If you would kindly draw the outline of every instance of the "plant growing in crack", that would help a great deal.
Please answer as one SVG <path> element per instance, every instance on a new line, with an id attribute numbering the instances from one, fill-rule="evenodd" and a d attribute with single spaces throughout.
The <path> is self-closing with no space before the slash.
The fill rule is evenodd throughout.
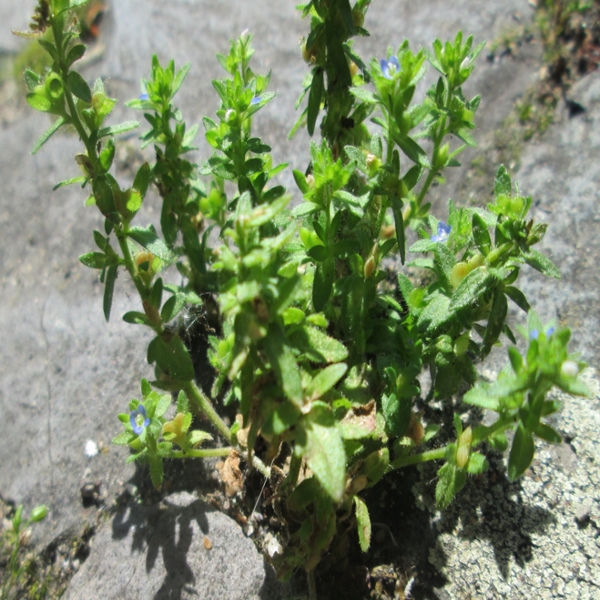
<path id="1" fill-rule="evenodd" d="M 212 82 L 221 102 L 215 118 L 203 117 L 203 129 L 214 154 L 197 165 L 188 159 L 199 126 L 188 127 L 173 100 L 190 66 L 161 65 L 155 56 L 141 96 L 127 105 L 142 112 L 151 129 L 142 136 L 142 147 L 153 143 L 156 161 L 141 165 L 131 186 L 124 189 L 110 172 L 115 153 L 115 136 L 139 126 L 136 122 L 105 126 L 116 101 L 108 97 L 100 79 L 91 86 L 72 68 L 85 52 L 70 14 L 84 0 L 40 0 L 33 29 L 51 31 L 50 39 L 39 40 L 53 61 L 44 73 L 25 72 L 29 105 L 57 118 L 34 147 L 35 152 L 62 126 L 74 127 L 85 148 L 75 159 L 84 174 L 57 185 L 80 184 L 103 217 L 103 229 L 92 233 L 97 249 L 80 257 L 83 264 L 99 271 L 104 288 L 104 315 L 109 320 L 116 276 L 125 269 L 140 296 L 140 310 L 126 313 L 123 320 L 152 330 L 146 358 L 154 367 L 154 380 L 142 380 L 141 399 L 131 399 L 128 411 L 118 416 L 124 429 L 113 442 L 131 447 L 129 460 L 148 462 L 154 486 L 162 486 L 164 459 L 222 456 L 237 464 L 240 458 L 270 480 L 276 511 L 286 524 L 283 551 L 270 558 L 281 578 L 300 568 L 307 572 L 310 598 L 316 598 L 314 571 L 343 525 L 355 522 L 361 549 L 367 552 L 372 535 L 368 507 L 361 494 L 391 471 L 424 461 L 441 460 L 435 499 L 441 507 L 448 506 L 470 475 L 487 469 L 483 447 L 508 448 L 506 432 L 515 431 L 508 459 L 509 478 L 521 477 L 533 460 L 534 436 L 556 443 L 561 436 L 542 420 L 560 407 L 546 396 L 553 385 L 574 394 L 587 393 L 578 376 L 584 365 L 568 353 L 569 330 L 544 328 L 516 283 L 524 265 L 559 279 L 557 268 L 533 247 L 542 240 L 547 226 L 527 218 L 532 199 L 521 194 L 503 166 L 497 170 L 493 202 L 485 208 L 461 208 L 451 202 L 443 222 L 431 214 L 426 195 L 445 169 L 459 167 L 459 153 L 475 143 L 472 134 L 479 96 L 467 100 L 462 88 L 482 47 L 460 33 L 451 42 L 434 41 L 432 52 L 412 52 L 407 41 L 367 64 L 353 50 L 352 37 L 368 34 L 363 26 L 370 0 L 314 0 L 298 7 L 311 24 L 301 51 L 310 68 L 297 107 L 307 100 L 292 133 L 305 126 L 311 136 L 319 129 L 322 140 L 311 142 L 306 167 L 292 171 L 302 200 L 289 210 L 291 195 L 274 179 L 288 164 L 275 164 L 268 146 L 252 132 L 252 116 L 270 103 L 269 76 L 253 73 L 251 36 L 245 33 L 218 59 L 227 75 Z M 492 426 L 466 424 L 455 414 L 453 441 L 439 446 L 437 423 L 422 423 L 419 407 L 435 398 L 448 401 L 465 386 L 470 388 L 463 401 L 498 413 Z M 517 343 L 507 321 L 508 299 L 528 313 L 528 349 L 524 357 L 513 345 L 509 349 L 510 364 L 492 385 L 477 384 L 476 366 L 503 337 Z M 209 362 L 195 361 L 187 332 L 173 324 L 187 312 L 204 319 Z M 162 198 L 160 230 L 133 224 L 151 189 Z M 418 102 L 414 96 L 428 62 L 438 73 L 438 79 Z M 408 251 L 415 257 L 409 264 L 429 271 L 428 284 L 416 284 L 404 272 Z M 419 377 L 425 368 L 431 372 L 432 388 L 423 398 Z M 231 427 L 217 408 L 223 405 L 237 414 Z M 168 282 L 166 271 L 176 269 L 183 281 L 178 285 Z M 384 264 L 393 264 L 397 272 L 390 287 Z M 407 249 L 407 229 L 415 230 L 418 240 Z M 176 396 L 175 417 L 166 416 Z"/>

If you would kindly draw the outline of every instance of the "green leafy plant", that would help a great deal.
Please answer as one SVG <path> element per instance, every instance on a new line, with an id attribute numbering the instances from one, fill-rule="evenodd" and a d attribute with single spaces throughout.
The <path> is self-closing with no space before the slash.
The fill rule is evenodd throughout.
<path id="1" fill-rule="evenodd" d="M 251 37 L 244 33 L 219 60 L 226 76 L 212 82 L 221 102 L 215 118 L 204 117 L 203 126 L 213 154 L 198 165 L 188 160 L 199 127 L 189 127 L 173 101 L 189 70 L 152 59 L 150 79 L 142 81 L 142 94 L 127 105 L 141 111 L 150 128 L 142 137 L 142 146 L 153 144 L 157 161 L 141 165 L 131 187 L 123 189 L 110 172 L 115 153 L 115 136 L 139 124 L 104 125 L 116 102 L 107 96 L 100 80 L 91 86 L 72 68 L 86 52 L 68 15 L 81 1 L 40 0 L 35 30 L 51 30 L 51 41 L 39 40 L 53 61 L 45 73 L 25 72 L 29 105 L 57 118 L 33 148 L 36 152 L 62 125 L 74 126 L 85 148 L 75 159 L 84 174 L 58 185 L 79 183 L 104 218 L 104 227 L 92 234 L 97 249 L 80 257 L 83 264 L 99 271 L 104 288 L 104 315 L 109 319 L 117 273 L 126 270 L 140 295 L 140 310 L 126 313 L 123 320 L 154 332 L 146 353 L 155 379 L 142 381 L 142 393 L 119 418 L 124 429 L 113 442 L 131 447 L 130 461 L 148 462 L 154 486 L 162 485 L 164 460 L 216 456 L 245 461 L 271 480 L 278 511 L 288 528 L 285 549 L 271 559 L 281 577 L 289 577 L 298 567 L 308 572 L 310 596 L 315 598 L 314 569 L 328 552 L 342 522 L 356 523 L 361 550 L 368 551 L 371 535 L 370 514 L 362 493 L 391 471 L 424 461 L 441 460 L 436 496 L 439 506 L 447 507 L 470 475 L 486 470 L 485 445 L 507 449 L 506 432 L 515 431 L 507 464 L 510 479 L 523 475 L 533 458 L 533 436 L 557 443 L 561 436 L 541 420 L 559 407 L 545 396 L 554 385 L 575 394 L 587 393 L 577 377 L 584 365 L 567 353 L 568 330 L 543 328 L 516 283 L 523 267 L 531 267 L 553 278 L 561 276 L 550 260 L 534 249 L 547 228 L 527 217 L 532 199 L 521 194 L 504 167 L 497 169 L 493 202 L 485 208 L 462 208 L 451 202 L 445 221 L 432 216 L 426 195 L 445 169 L 458 167 L 460 152 L 475 144 L 472 132 L 480 97 L 466 98 L 462 89 L 483 46 L 459 33 L 452 42 L 434 41 L 432 52 L 412 52 L 407 41 L 367 64 L 353 50 L 352 37 L 368 34 L 363 26 L 369 0 L 314 0 L 298 8 L 311 25 L 301 49 L 309 69 L 297 107 L 305 105 L 291 134 L 303 127 L 322 138 L 309 144 L 308 165 L 292 170 L 302 200 L 289 210 L 290 194 L 275 178 L 288 164 L 275 164 L 268 146 L 252 132 L 252 117 L 275 96 L 268 89 L 269 77 L 251 70 Z M 453 441 L 439 446 L 439 424 L 422 422 L 419 407 L 435 398 L 446 401 L 468 387 L 465 402 L 499 413 L 493 426 L 471 426 L 455 415 Z M 507 320 L 509 300 L 529 314 L 525 357 L 513 345 L 509 349 L 510 365 L 491 386 L 477 384 L 476 366 L 503 337 L 517 343 Z M 161 197 L 160 233 L 153 227 L 133 224 L 151 189 Z M 206 323 L 201 351 L 193 348 L 188 332 L 189 316 Z M 437 71 L 437 80 L 418 101 L 414 95 L 428 63 Z M 409 279 L 403 265 L 427 271 L 424 285 Z M 424 369 L 431 373 L 431 389 L 424 395 L 419 378 Z M 177 269 L 183 283 L 167 283 L 163 271 Z M 236 412 L 231 428 L 216 407 Z"/>
<path id="2" fill-rule="evenodd" d="M 10 554 L 2 583 L 0 594 L 1 600 L 7 600 L 13 597 L 12 592 L 19 578 L 25 571 L 25 566 L 21 563 L 20 558 L 21 551 L 27 540 L 29 535 L 29 526 L 35 523 L 42 521 L 46 516 L 48 512 L 48 508 L 44 505 L 40 505 L 33 509 L 29 518 L 25 523 L 23 520 L 23 507 L 19 506 L 10 522 L 11 527 L 6 533 L 6 539 L 5 541 L 10 548 Z"/>

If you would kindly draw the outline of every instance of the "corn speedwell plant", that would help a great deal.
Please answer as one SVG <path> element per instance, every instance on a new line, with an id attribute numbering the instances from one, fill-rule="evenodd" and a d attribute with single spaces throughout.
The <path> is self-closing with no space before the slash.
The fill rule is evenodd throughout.
<path id="1" fill-rule="evenodd" d="M 270 102 L 269 75 L 256 75 L 251 68 L 251 36 L 244 34 L 218 59 L 226 74 L 212 83 L 221 101 L 215 117 L 203 119 L 204 133 L 214 153 L 197 165 L 188 159 L 198 127 L 188 127 L 173 100 L 188 71 L 154 59 L 141 96 L 127 105 L 142 112 L 149 126 L 141 146 L 154 145 L 156 160 L 140 166 L 132 186 L 124 189 L 110 172 L 115 153 L 115 136 L 139 124 L 104 125 L 116 102 L 108 97 L 100 80 L 90 86 L 73 68 L 86 51 L 79 41 L 73 10 L 84 0 L 40 0 L 32 30 L 51 30 L 50 41 L 39 40 L 53 61 L 48 72 L 25 72 L 29 105 L 56 118 L 34 148 L 38 150 L 59 127 L 74 127 L 85 148 L 75 159 L 84 174 L 58 185 L 79 183 L 103 216 L 103 228 L 92 233 L 97 249 L 80 257 L 84 265 L 98 270 L 104 287 L 104 313 L 108 321 L 117 274 L 126 270 L 140 295 L 140 310 L 122 316 L 154 332 L 146 356 L 155 369 L 154 381 L 142 380 L 141 394 L 120 417 L 124 429 L 113 441 L 133 449 L 129 459 L 148 462 L 154 486 L 162 485 L 164 459 L 221 456 L 241 458 L 271 480 L 277 510 L 287 526 L 286 548 L 272 559 L 280 576 L 289 577 L 299 566 L 308 572 L 311 595 L 315 597 L 313 571 L 328 551 L 342 521 L 356 522 L 361 550 L 370 548 L 371 526 L 363 491 L 397 468 L 432 460 L 441 461 L 435 499 L 446 508 L 471 474 L 481 473 L 488 466 L 481 446 L 507 449 L 507 432 L 514 432 L 508 460 L 509 478 L 521 477 L 533 460 L 534 437 L 560 442 L 560 435 L 543 420 L 560 407 L 546 395 L 554 385 L 574 395 L 587 393 L 578 376 L 584 365 L 568 354 L 569 331 L 552 324 L 544 327 L 515 283 L 525 265 L 557 279 L 560 275 L 549 259 L 534 249 L 547 228 L 527 217 L 532 199 L 521 194 L 503 167 L 498 168 L 492 203 L 485 208 L 464 208 L 451 203 L 443 221 L 429 213 L 428 191 L 445 169 L 459 166 L 458 155 L 474 142 L 472 134 L 479 97 L 465 98 L 462 88 L 482 47 L 460 33 L 450 42 L 434 41 L 432 52 L 412 52 L 407 42 L 366 64 L 353 52 L 352 37 L 368 34 L 363 25 L 370 0 L 314 0 L 298 7 L 311 24 L 301 50 L 309 69 L 297 107 L 306 105 L 291 133 L 305 126 L 310 134 L 320 131 L 321 141 L 311 141 L 307 163 L 292 171 L 303 201 L 289 209 L 291 194 L 273 179 L 288 165 L 274 163 L 268 146 L 252 132 L 252 116 Z M 418 407 L 434 398 L 448 400 L 464 386 L 470 388 L 463 401 L 498 413 L 493 425 L 466 426 L 456 414 L 451 443 L 436 442 L 439 424 L 422 422 Z M 503 336 L 517 343 L 506 320 L 509 300 L 528 313 L 527 354 L 509 347 L 510 366 L 490 385 L 477 384 L 475 366 Z M 133 223 L 151 189 L 162 198 L 160 230 Z M 194 350 L 181 315 L 202 321 L 208 358 Z M 438 79 L 421 99 L 414 95 L 428 63 L 437 71 Z M 411 253 L 411 265 L 426 270 L 425 285 L 410 279 L 402 268 Z M 238 414 L 231 428 L 216 408 L 224 405 Z M 419 377 L 426 368 L 431 374 L 431 391 L 423 395 Z M 181 284 L 167 283 L 166 270 L 176 268 Z M 407 249 L 407 229 L 417 232 L 418 240 Z"/>

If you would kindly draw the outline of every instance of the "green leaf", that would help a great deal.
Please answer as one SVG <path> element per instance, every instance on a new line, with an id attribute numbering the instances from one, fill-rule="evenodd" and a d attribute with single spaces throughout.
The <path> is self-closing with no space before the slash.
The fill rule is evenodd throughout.
<path id="1" fill-rule="evenodd" d="M 300 373 L 293 350 L 284 342 L 285 338 L 285 334 L 282 328 L 276 323 L 271 323 L 266 337 L 264 338 L 263 343 L 265 350 L 277 379 L 287 396 L 293 403 L 299 407 L 303 406 L 304 396 L 301 383 Z"/>
<path id="2" fill-rule="evenodd" d="M 519 423 L 516 430 L 509 457 L 508 470 L 509 479 L 513 481 L 523 475 L 532 462 L 534 455 L 534 443 L 532 433 L 524 428 L 523 423 Z"/>
<path id="3" fill-rule="evenodd" d="M 400 134 L 394 135 L 394 140 L 400 147 L 407 157 L 418 165 L 430 169 L 431 165 L 423 148 L 420 147 L 411 137 Z"/>
<path id="4" fill-rule="evenodd" d="M 31 153 L 35 154 L 48 140 L 66 121 L 64 117 L 58 117 L 52 124 L 38 139 L 35 143 Z M 83 180 L 83 178 L 76 178 L 76 181 Z M 73 182 L 75 180 L 69 180 L 69 182 Z M 54 188 L 59 187 L 60 185 Z"/>
<path id="5" fill-rule="evenodd" d="M 472 214 L 472 231 L 473 237 L 481 253 L 486 257 L 491 248 L 491 238 L 486 224 L 481 216 L 475 212 Z"/>
<path id="6" fill-rule="evenodd" d="M 321 263 L 327 260 L 328 254 L 327 249 L 322 245 L 316 245 L 307 250 L 307 254 L 313 261 Z"/>
<path id="7" fill-rule="evenodd" d="M 295 425 L 301 416 L 300 408 L 289 400 L 285 400 L 267 413 L 260 431 L 267 435 L 281 435 Z"/>
<path id="8" fill-rule="evenodd" d="M 299 430 L 296 442 L 304 449 L 303 453 L 309 467 L 327 494 L 336 502 L 340 502 L 344 492 L 346 476 L 346 458 L 343 442 L 331 409 L 323 403 L 315 402 L 309 414 L 304 417 L 298 426 Z"/>
<path id="9" fill-rule="evenodd" d="M 155 362 L 163 372 L 175 379 L 186 381 L 191 381 L 194 377 L 194 369 L 192 361 L 188 351 L 178 335 L 174 334 L 167 342 L 160 335 L 153 339 L 148 346 L 147 359 L 150 364 Z"/>
<path id="10" fill-rule="evenodd" d="M 454 254 L 449 250 L 446 244 L 437 241 L 433 249 L 434 257 L 434 271 L 437 275 L 438 279 L 447 290 L 452 289 L 450 281 L 450 275 L 453 267 L 456 261 Z"/>
<path id="11" fill-rule="evenodd" d="M 504 165 L 501 165 L 497 171 L 494 187 L 494 194 L 497 198 L 500 195 L 510 196 L 512 192 L 512 187 L 511 180 Z"/>
<path id="12" fill-rule="evenodd" d="M 191 63 L 186 63 L 177 73 L 174 80 L 172 88 L 171 98 L 173 98 L 181 86 L 191 66 Z"/>
<path id="13" fill-rule="evenodd" d="M 54 61 L 58 61 L 59 58 L 56 47 L 55 45 L 47 40 L 43 39 L 38 39 L 38 43 L 47 51 Z"/>
<path id="14" fill-rule="evenodd" d="M 316 312 L 321 312 L 329 299 L 333 287 L 334 275 L 334 265 L 332 259 L 327 259 L 317 265 L 314 277 L 312 295 L 313 305 Z"/>
<path id="15" fill-rule="evenodd" d="M 513 286 L 505 286 L 503 289 L 505 294 L 518 306 L 525 312 L 527 313 L 531 310 L 531 306 L 525 296 L 521 290 Z"/>
<path id="16" fill-rule="evenodd" d="M 317 118 L 319 114 L 324 84 L 324 73 L 321 68 L 317 67 L 314 71 L 312 82 L 310 88 L 307 111 L 307 129 L 310 136 L 313 135 Z"/>
<path id="17" fill-rule="evenodd" d="M 451 299 L 440 293 L 437 293 L 429 298 L 429 300 L 425 307 L 421 312 L 418 319 L 418 324 L 419 330 L 433 334 L 438 328 L 449 320 L 453 316 L 453 312 L 450 311 Z"/>
<path id="18" fill-rule="evenodd" d="M 92 94 L 89 86 L 79 73 L 75 71 L 69 71 L 66 84 L 68 89 L 73 95 L 90 104 L 92 100 Z"/>
<path id="19" fill-rule="evenodd" d="M 483 293 L 490 288 L 496 280 L 495 276 L 485 267 L 478 267 L 472 271 L 463 279 L 453 295 L 449 308 L 453 312 L 469 307 L 475 304 Z"/>
<path id="20" fill-rule="evenodd" d="M 396 393 L 382 395 L 382 411 L 388 428 L 391 434 L 396 437 L 402 437 L 405 433 L 410 422 L 412 403 L 411 399 L 407 398 L 399 398 Z"/>
<path id="21" fill-rule="evenodd" d="M 561 435 L 555 430 L 551 427 L 543 423 L 538 423 L 534 430 L 535 435 L 540 438 L 550 443 L 558 444 L 561 443 L 562 439 Z"/>
<path id="22" fill-rule="evenodd" d="M 171 395 L 161 395 L 157 405 L 154 412 L 154 418 L 160 418 L 165 414 L 169 408 L 171 404 Z"/>
<path id="23" fill-rule="evenodd" d="M 322 207 L 318 204 L 310 202 L 303 202 L 292 209 L 291 213 L 293 217 L 297 218 L 301 218 L 322 210 Z"/>
<path id="24" fill-rule="evenodd" d="M 128 237 L 129 237 L 158 257 L 166 263 L 172 263 L 178 258 L 157 235 L 153 227 L 150 226 L 146 228 L 138 227 L 132 227 L 127 233 Z"/>
<path id="25" fill-rule="evenodd" d="M 310 192 L 310 187 L 307 182 L 306 177 L 302 172 L 294 169 L 292 172 L 295 181 L 298 187 L 303 194 Z"/>
<path id="26" fill-rule="evenodd" d="M 32 92 L 27 94 L 26 99 L 28 103 L 32 108 L 41 112 L 49 112 L 52 107 L 52 103 L 46 96 L 43 92 L 39 93 Z"/>
<path id="27" fill-rule="evenodd" d="M 494 293 L 492 305 L 484 336 L 482 350 L 482 355 L 486 355 L 491 349 L 498 339 L 503 330 L 506 319 L 508 308 L 508 304 L 503 291 L 497 288 Z"/>
<path id="28" fill-rule="evenodd" d="M 377 98 L 374 93 L 370 91 L 365 87 L 351 87 L 349 91 L 354 96 L 358 99 L 368 104 L 377 104 L 378 102 Z"/>
<path id="29" fill-rule="evenodd" d="M 469 404 L 496 411 L 499 411 L 500 407 L 500 402 L 498 398 L 490 393 L 488 386 L 484 384 L 480 384 L 467 392 L 463 397 L 463 402 Z"/>
<path id="30" fill-rule="evenodd" d="M 139 122 L 135 121 L 128 121 L 119 124 L 102 128 L 98 130 L 98 139 L 108 136 L 112 136 L 124 133 L 130 131 L 139 127 Z"/>
<path id="31" fill-rule="evenodd" d="M 82 183 L 86 182 L 86 178 L 82 176 L 79 177 L 77 177 L 61 181 L 52 188 L 54 192 L 55 191 L 61 187 L 77 183 Z"/>
<path id="32" fill-rule="evenodd" d="M 365 459 L 364 463 L 363 472 L 367 475 L 369 482 L 367 487 L 372 487 L 382 478 L 387 471 L 389 464 L 389 450 L 386 448 L 373 452 Z"/>
<path id="33" fill-rule="evenodd" d="M 362 552 L 367 552 L 370 546 L 371 534 L 371 523 L 368 509 L 366 504 L 359 496 L 354 496 L 353 498 L 355 505 L 355 510 L 360 548 L 361 548 Z"/>
<path id="34" fill-rule="evenodd" d="M 196 447 L 202 443 L 202 442 L 212 440 L 213 436 L 209 433 L 201 430 L 192 430 L 188 435 L 188 442 L 191 446 Z"/>
<path id="35" fill-rule="evenodd" d="M 43 79 L 33 71 L 30 69 L 26 69 L 24 73 L 24 80 L 28 90 L 28 92 L 33 92 L 36 86 L 43 83 Z"/>
<path id="36" fill-rule="evenodd" d="M 163 476 L 163 464 L 161 456 L 150 454 L 149 459 L 150 471 L 152 483 L 155 488 L 158 489 L 162 486 Z"/>
<path id="37" fill-rule="evenodd" d="M 348 356 L 348 351 L 342 343 L 314 327 L 306 325 L 293 330 L 289 335 L 290 342 L 304 354 L 310 361 L 317 362 L 336 363 L 345 360 Z"/>
<path id="38" fill-rule="evenodd" d="M 396 236 L 401 260 L 401 264 L 405 264 L 406 252 L 405 230 L 403 217 L 402 204 L 400 201 L 396 200 L 392 204 L 392 210 L 394 219 Z"/>
<path id="39" fill-rule="evenodd" d="M 114 159 L 115 149 L 114 140 L 110 139 L 100 153 L 98 157 L 104 171 L 108 171 L 110 168 Z"/>
<path id="40" fill-rule="evenodd" d="M 86 46 L 83 44 L 77 44 L 70 49 L 67 55 L 66 60 L 68 66 L 70 67 L 73 63 L 82 58 L 86 51 Z"/>
<path id="41" fill-rule="evenodd" d="M 443 509 L 447 508 L 457 494 L 462 488 L 466 482 L 467 475 L 466 472 L 449 463 L 445 463 L 438 471 L 438 481 L 435 494 L 436 498 L 436 502 L 439 508 Z"/>
<path id="42" fill-rule="evenodd" d="M 139 169 L 135 177 L 132 188 L 139 192 L 143 199 L 146 194 L 152 173 L 152 170 L 149 164 L 146 161 Z"/>
<path id="43" fill-rule="evenodd" d="M 135 311 L 129 311 L 122 316 L 123 320 L 128 323 L 133 324 L 139 324 L 146 325 L 152 327 L 152 323 L 150 319 L 143 313 Z"/>
<path id="44" fill-rule="evenodd" d="M 529 252 L 523 255 L 524 258 L 527 263 L 534 268 L 547 276 L 557 279 L 561 279 L 561 275 L 558 269 L 549 258 L 539 252 L 531 249 Z"/>
<path id="45" fill-rule="evenodd" d="M 79 258 L 80 262 L 86 266 L 92 268 L 98 269 L 102 269 L 105 267 L 107 259 L 106 255 L 104 253 L 96 252 L 92 252 L 81 255 Z"/>
<path id="46" fill-rule="evenodd" d="M 485 457 L 481 454 L 477 452 L 473 452 L 469 457 L 468 463 L 466 467 L 466 471 L 470 474 L 475 475 L 482 473 L 488 469 L 488 463 Z"/>
<path id="47" fill-rule="evenodd" d="M 347 365 L 344 363 L 338 363 L 329 366 L 320 371 L 309 383 L 305 390 L 307 398 L 311 401 L 320 398 L 337 384 L 340 379 L 344 376 L 347 370 Z"/>
<path id="48" fill-rule="evenodd" d="M 93 179 L 92 182 L 92 190 L 98 207 L 102 213 L 105 216 L 115 211 L 115 207 L 113 190 L 106 178 L 106 176 L 101 176 Z"/>
<path id="49" fill-rule="evenodd" d="M 104 295 L 103 300 L 103 310 L 106 321 L 109 321 L 113 297 L 114 285 L 117 275 L 118 269 L 118 265 L 110 265 L 106 271 Z"/>
<path id="50" fill-rule="evenodd" d="M 132 441 L 137 437 L 133 432 L 129 431 L 123 431 L 112 440 L 112 443 L 116 445 L 124 445 L 128 444 Z"/>
<path id="51" fill-rule="evenodd" d="M 166 301 L 163 306 L 161 310 L 161 317 L 162 321 L 166 323 L 174 319 L 179 313 L 185 304 L 185 295 L 181 294 L 175 294 Z"/>

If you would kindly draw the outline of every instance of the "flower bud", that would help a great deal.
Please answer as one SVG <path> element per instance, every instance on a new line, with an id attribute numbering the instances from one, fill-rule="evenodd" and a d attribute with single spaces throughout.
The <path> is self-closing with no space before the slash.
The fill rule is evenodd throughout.
<path id="1" fill-rule="evenodd" d="M 310 47 L 307 47 L 306 40 L 303 40 L 301 46 L 302 57 L 305 62 L 310 65 L 314 65 L 316 62 L 316 52 L 317 54 L 316 44 L 311 45 Z"/>
<path id="2" fill-rule="evenodd" d="M 458 356 L 464 355 L 469 346 L 470 336 L 469 332 L 466 332 L 455 340 L 454 347 L 454 353 Z"/>
<path id="3" fill-rule="evenodd" d="M 364 277 L 365 279 L 369 279 L 374 273 L 376 269 L 376 262 L 373 256 L 370 256 L 365 263 L 363 271 L 364 271 Z"/>
<path id="4" fill-rule="evenodd" d="M 576 362 L 571 360 L 567 360 L 562 363 L 561 370 L 561 375 L 568 377 L 576 377 L 579 372 L 579 368 Z"/>
<path id="5" fill-rule="evenodd" d="M 368 476 L 362 474 L 355 477 L 348 482 L 347 486 L 347 490 L 350 495 L 353 495 L 358 493 L 364 489 L 368 483 Z"/>
<path id="6" fill-rule="evenodd" d="M 47 515 L 49 508 L 45 505 L 41 505 L 34 508 L 31 514 L 30 522 L 38 522 L 44 519 Z"/>
<path id="7" fill-rule="evenodd" d="M 364 23 L 365 16 L 363 12 L 360 8 L 356 7 L 352 9 L 352 18 L 353 24 L 357 27 L 362 27 Z"/>
<path id="8" fill-rule="evenodd" d="M 469 458 L 470 450 L 468 446 L 460 446 L 457 451 L 456 458 L 456 463 L 459 468 L 462 469 L 467 465 Z"/>
<path id="9" fill-rule="evenodd" d="M 469 268 L 469 272 L 483 265 L 485 261 L 485 259 L 483 255 L 479 253 L 478 253 L 469 259 L 468 264 Z"/>
<path id="10" fill-rule="evenodd" d="M 470 446 L 472 442 L 473 437 L 472 428 L 469 426 L 462 432 L 459 438 L 459 446 Z"/>
<path id="11" fill-rule="evenodd" d="M 469 266 L 466 262 L 458 262 L 453 266 L 450 277 L 450 283 L 455 290 L 460 284 L 465 277 L 470 271 Z"/>
<path id="12" fill-rule="evenodd" d="M 381 166 L 381 161 L 375 154 L 368 153 L 366 157 L 366 162 L 368 170 L 369 176 L 372 177 L 378 172 Z"/>

